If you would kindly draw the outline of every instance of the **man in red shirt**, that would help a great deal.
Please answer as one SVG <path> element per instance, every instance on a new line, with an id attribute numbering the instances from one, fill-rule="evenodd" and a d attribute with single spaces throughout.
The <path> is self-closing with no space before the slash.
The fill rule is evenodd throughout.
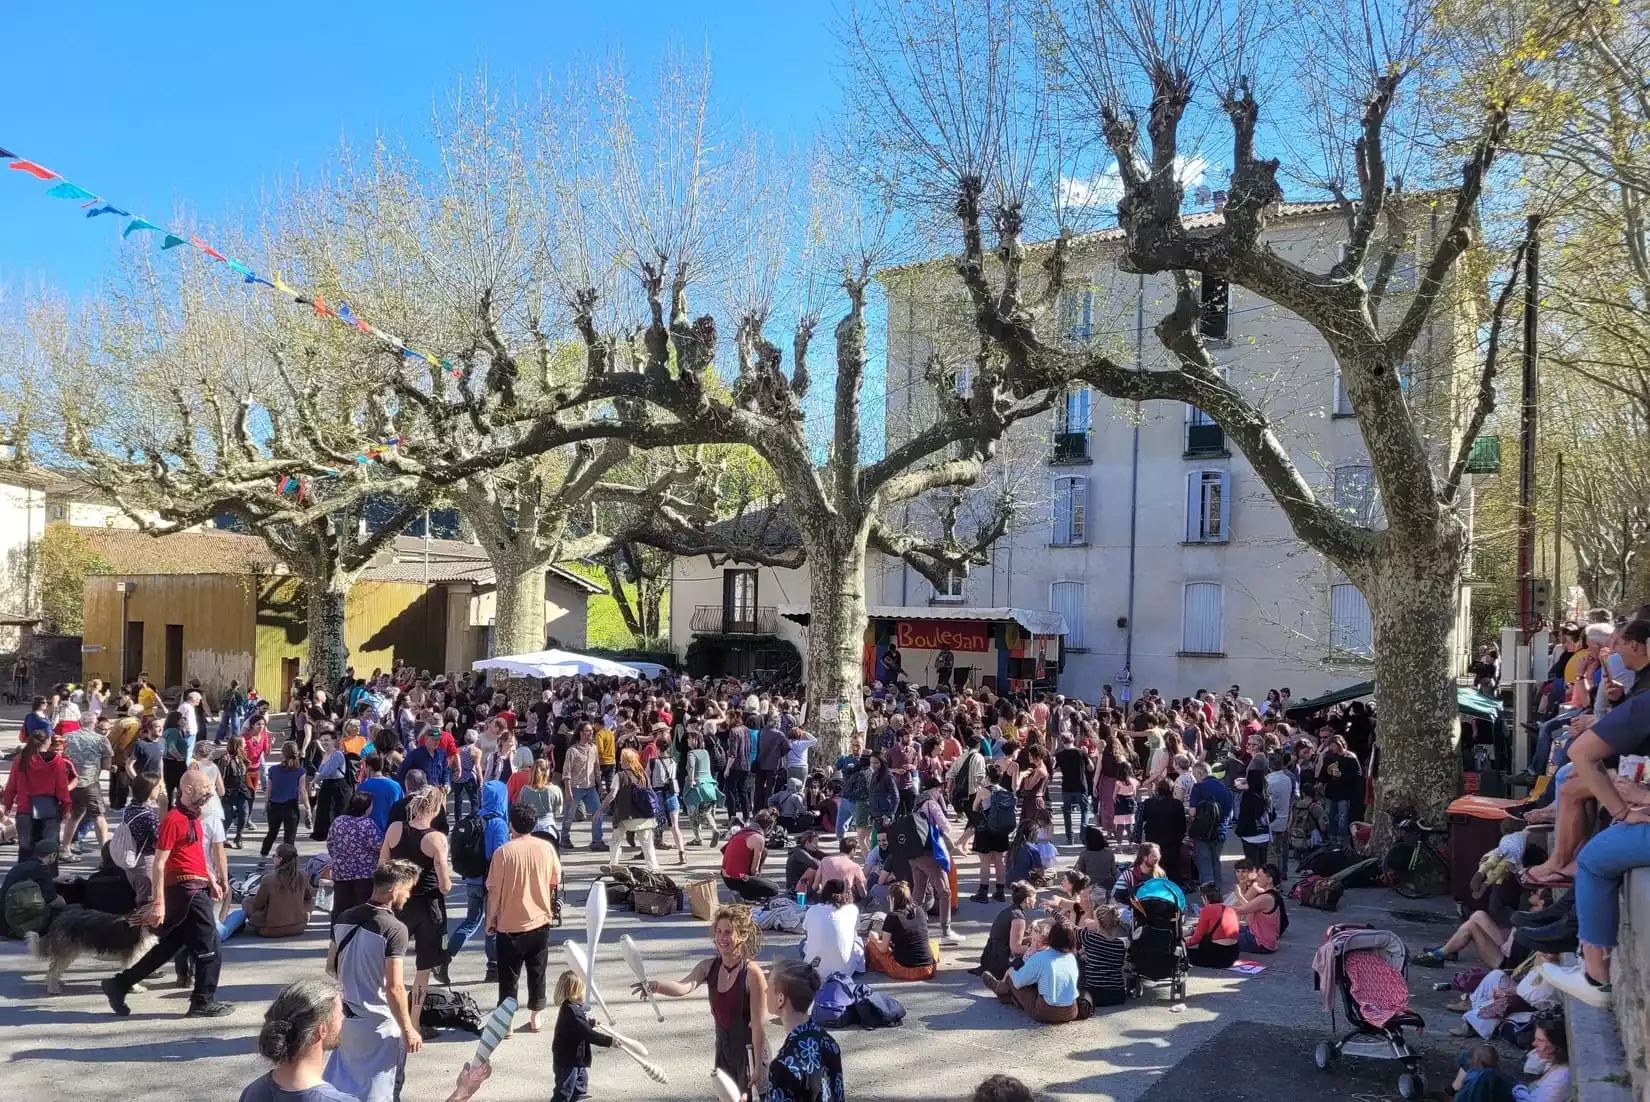
<path id="1" fill-rule="evenodd" d="M 231 1013 L 234 1007 L 215 998 L 221 964 L 215 901 L 221 899 L 224 891 L 206 857 L 200 811 L 213 794 L 211 781 L 199 771 L 190 770 L 180 779 L 178 804 L 162 818 L 151 866 L 151 877 L 156 890 L 145 924 L 157 927 L 159 939 L 151 950 L 131 967 L 102 982 L 102 989 L 117 1016 L 131 1013 L 125 997 L 139 983 L 181 952 L 186 954 L 194 975 L 193 990 L 186 1017 L 220 1017 Z"/>

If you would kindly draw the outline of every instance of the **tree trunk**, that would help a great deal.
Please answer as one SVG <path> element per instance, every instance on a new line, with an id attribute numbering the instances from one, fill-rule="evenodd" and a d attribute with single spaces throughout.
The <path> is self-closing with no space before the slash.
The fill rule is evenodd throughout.
<path id="1" fill-rule="evenodd" d="M 545 564 L 540 561 L 524 561 L 500 556 L 493 560 L 496 583 L 495 617 L 489 654 L 495 656 L 529 653 L 545 649 Z"/>
<path id="2" fill-rule="evenodd" d="M 353 578 L 341 572 L 336 572 L 326 578 L 306 579 L 308 663 L 310 677 L 314 684 L 330 694 L 334 692 L 350 661 L 345 631 L 347 599 Z"/>
<path id="3" fill-rule="evenodd" d="M 1369 812 L 1382 845 L 1389 835 L 1388 810 L 1411 806 L 1427 823 L 1442 825 L 1447 804 L 1457 795 L 1460 770 L 1459 719 L 1453 661 L 1459 647 L 1456 632 L 1464 540 L 1457 527 L 1424 544 L 1387 536 L 1376 556 L 1366 590 L 1373 620 L 1378 743 L 1380 756 L 1375 808 Z"/>
<path id="4" fill-rule="evenodd" d="M 818 753 L 822 761 L 831 762 L 843 753 L 857 729 L 855 714 L 862 701 L 864 632 L 866 627 L 865 572 L 868 528 L 862 524 L 851 529 L 838 517 L 809 536 L 810 605 L 807 645 L 807 727 L 819 740 Z"/>

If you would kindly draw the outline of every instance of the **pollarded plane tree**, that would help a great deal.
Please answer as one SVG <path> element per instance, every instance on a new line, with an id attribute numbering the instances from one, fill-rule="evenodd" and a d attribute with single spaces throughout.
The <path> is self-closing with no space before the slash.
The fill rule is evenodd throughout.
<path id="1" fill-rule="evenodd" d="M 849 23 L 862 91 L 908 173 L 925 179 L 954 215 L 963 247 L 954 267 L 979 332 L 1031 387 L 1082 382 L 1118 399 L 1182 402 L 1206 412 L 1238 447 L 1301 541 L 1318 551 L 1364 593 L 1371 612 L 1382 751 L 1378 801 L 1438 814 L 1456 791 L 1458 725 L 1452 669 L 1461 646 L 1455 636 L 1468 535 L 1464 481 L 1470 447 L 1495 406 L 1500 324 L 1513 297 L 1506 281 L 1486 316 L 1476 210 L 1507 128 L 1507 103 L 1522 76 L 1514 66 L 1480 87 L 1475 123 L 1440 151 L 1436 188 L 1406 192 L 1392 152 L 1408 134 L 1397 108 L 1415 104 L 1433 25 L 1420 5 L 1332 6 L 1289 28 L 1268 6 L 1179 0 L 1030 5 L 982 0 L 977 3 L 875 6 Z M 1318 333 L 1337 367 L 1367 451 L 1388 524 L 1382 531 L 1360 526 L 1314 488 L 1266 410 L 1235 380 L 1229 382 L 1200 326 L 1199 279 L 1223 280 L 1300 317 Z M 1072 227 L 1056 183 L 1076 150 L 1092 158 L 1097 148 L 1113 157 L 1122 271 L 1171 277 L 1178 293 L 1154 328 L 1169 364 L 1150 370 L 1059 339 L 1048 308 L 1066 280 Z M 1284 196 L 1281 161 L 1261 155 L 1264 86 L 1296 83 L 1303 92 L 1282 109 L 1310 111 L 1349 89 L 1357 101 L 1314 116 L 1348 126 L 1320 159 L 1297 166 L 1345 215 L 1345 243 L 1328 270 L 1312 270 L 1274 250 L 1266 234 Z M 1188 224 L 1180 165 L 1216 127 L 1226 132 L 1230 174 L 1222 217 Z M 1048 159 L 1047 204 L 1001 168 L 1013 160 L 992 150 L 1018 140 L 1021 161 Z M 1398 295 L 1390 284 L 1405 256 L 1422 249 L 1412 287 Z M 1025 228 L 1047 220 L 1054 240 L 1034 250 L 1025 244 Z M 1317 124 L 1305 113 L 1272 121 L 1277 131 Z M 1405 146 L 1405 158 L 1418 168 L 1424 157 Z M 1029 99 L 1042 128 L 1024 120 Z M 1412 386 L 1405 365 L 1427 376 Z M 1036 60 L 1016 65 L 1016 50 Z"/>

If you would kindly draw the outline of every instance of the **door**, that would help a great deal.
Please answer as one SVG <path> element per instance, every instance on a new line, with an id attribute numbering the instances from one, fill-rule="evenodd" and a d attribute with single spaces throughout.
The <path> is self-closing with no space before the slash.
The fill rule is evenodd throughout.
<path id="1" fill-rule="evenodd" d="M 143 670 L 144 636 L 145 622 L 128 620 L 125 625 L 122 661 L 122 682 L 130 685 Z"/>
<path id="2" fill-rule="evenodd" d="M 292 701 L 292 687 L 300 675 L 300 659 L 295 657 L 281 658 L 281 681 L 278 688 L 281 712 L 290 712 Z"/>
<path id="3" fill-rule="evenodd" d="M 162 685 L 167 688 L 181 686 L 184 681 L 184 652 L 183 625 L 169 624 L 165 627 L 164 667 Z"/>
<path id="4" fill-rule="evenodd" d="M 724 572 L 724 603 L 723 632 L 729 634 L 751 634 L 757 631 L 757 572 L 753 570 L 730 570 Z"/>

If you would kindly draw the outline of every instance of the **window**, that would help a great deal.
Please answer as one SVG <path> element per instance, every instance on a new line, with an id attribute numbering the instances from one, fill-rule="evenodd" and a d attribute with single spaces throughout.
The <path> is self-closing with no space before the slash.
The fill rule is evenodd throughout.
<path id="1" fill-rule="evenodd" d="M 1337 366 L 1334 377 L 1334 395 L 1332 411 L 1332 415 L 1336 417 L 1349 417 L 1355 414 L 1346 388 L 1344 376 Z"/>
<path id="2" fill-rule="evenodd" d="M 1210 582 L 1196 582 L 1185 585 L 1183 593 L 1183 628 L 1182 653 L 1190 655 L 1218 655 L 1222 653 L 1222 585 Z"/>
<path id="3" fill-rule="evenodd" d="M 1360 527 L 1372 529 L 1376 527 L 1378 512 L 1377 504 L 1378 490 L 1372 467 L 1365 465 L 1337 466 L 1334 471 L 1334 507 L 1342 516 Z"/>
<path id="4" fill-rule="evenodd" d="M 1084 619 L 1085 587 L 1083 583 L 1072 581 L 1053 582 L 1050 588 L 1050 610 L 1061 614 L 1065 621 L 1067 630 L 1063 645 L 1065 650 L 1080 650 L 1085 648 Z"/>
<path id="5" fill-rule="evenodd" d="M 1204 275 L 1200 282 L 1200 299 L 1201 303 L 1200 332 L 1206 338 L 1226 340 L 1229 336 L 1230 302 L 1230 289 L 1228 281 Z"/>
<path id="6" fill-rule="evenodd" d="M 53 520 L 63 520 L 67 518 L 67 506 L 63 504 L 53 504 L 50 509 L 50 518 Z"/>
<path id="7" fill-rule="evenodd" d="M 1089 458 L 1088 448 L 1090 423 L 1091 391 L 1085 387 L 1068 390 L 1055 410 L 1055 425 L 1053 445 L 1053 463 L 1084 461 Z"/>
<path id="8" fill-rule="evenodd" d="M 1351 584 L 1335 584 L 1330 586 L 1330 649 L 1335 654 L 1371 657 L 1373 652 L 1373 632 L 1370 611 L 1365 598 L 1356 586 Z"/>
<path id="9" fill-rule="evenodd" d="M 1230 473 L 1222 470 L 1197 470 L 1187 474 L 1186 542 L 1195 543 L 1224 543 L 1230 539 Z"/>
<path id="10" fill-rule="evenodd" d="M 973 370 L 971 365 L 964 365 L 958 369 L 954 377 L 954 385 L 956 393 L 965 398 L 971 397 L 972 392 Z"/>
<path id="11" fill-rule="evenodd" d="M 1087 542 L 1086 530 L 1087 510 L 1086 494 L 1088 478 L 1079 476 L 1054 479 L 1053 508 L 1053 528 L 1051 543 L 1057 546 L 1081 545 Z"/>
<path id="12" fill-rule="evenodd" d="M 964 596 L 963 587 L 967 574 L 966 570 L 949 569 L 946 574 L 943 583 L 935 587 L 934 599 L 938 601 L 946 601 L 961 600 Z"/>
<path id="13" fill-rule="evenodd" d="M 1406 293 L 1415 290 L 1417 283 L 1416 255 L 1411 250 L 1398 254 L 1386 288 L 1387 293 Z"/>
<path id="14" fill-rule="evenodd" d="M 748 569 L 731 569 L 724 572 L 723 631 L 729 633 L 743 632 L 750 633 L 756 631 L 757 609 L 757 571 Z"/>
<path id="15" fill-rule="evenodd" d="M 1064 291 L 1061 298 L 1062 329 L 1068 339 L 1077 342 L 1088 342 L 1094 337 L 1094 293 L 1092 289 L 1074 290 Z"/>

